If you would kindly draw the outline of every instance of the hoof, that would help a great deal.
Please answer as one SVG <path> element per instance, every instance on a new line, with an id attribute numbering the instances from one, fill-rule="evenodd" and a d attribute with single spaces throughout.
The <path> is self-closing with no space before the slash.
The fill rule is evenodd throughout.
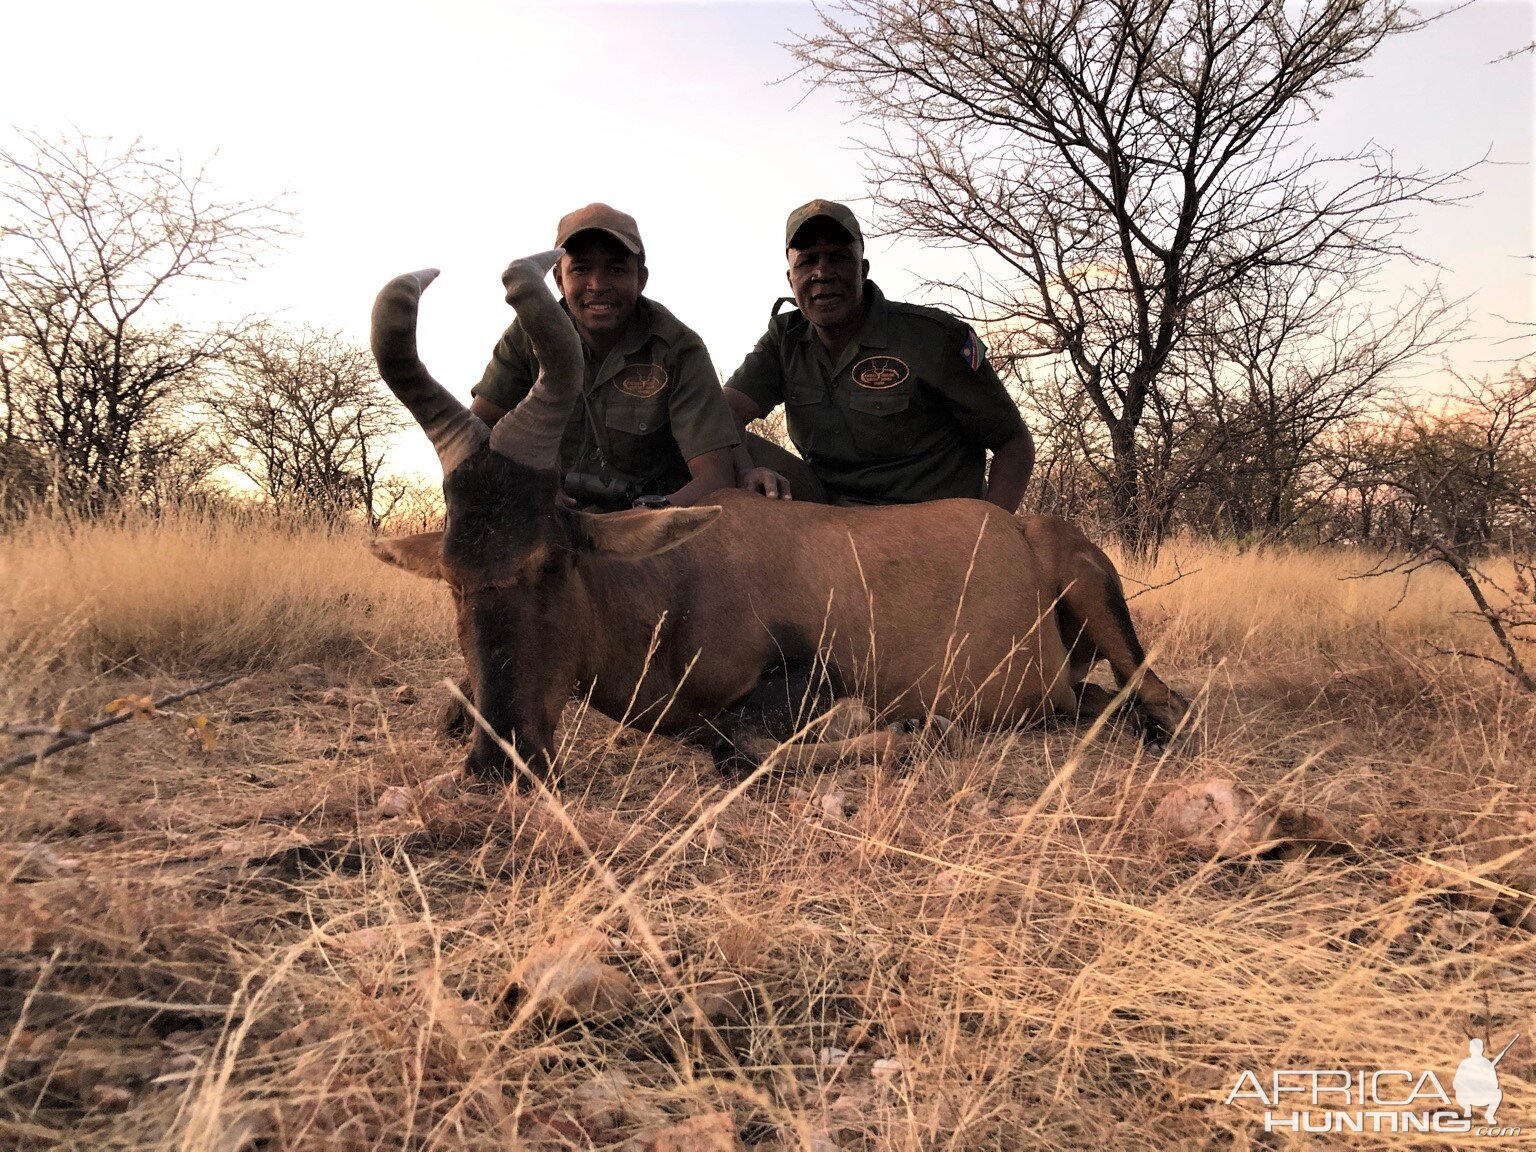
<path id="1" fill-rule="evenodd" d="M 961 734 L 958 726 L 948 718 L 937 714 L 931 714 L 925 718 L 909 718 L 891 725 L 888 730 L 901 737 L 913 738 L 904 750 L 905 755 L 910 757 L 919 753 L 953 753 L 959 748 Z"/>
<path id="2" fill-rule="evenodd" d="M 960 745 L 960 728 L 947 716 L 939 716 L 935 713 L 928 716 L 899 720 L 886 729 L 903 741 L 900 751 L 901 759 L 910 760 L 918 756 L 931 756 L 936 753 L 953 753 Z"/>
<path id="3" fill-rule="evenodd" d="M 715 769 L 725 779 L 738 781 L 749 775 L 759 767 L 761 761 L 746 752 L 734 742 L 726 738 L 719 738 L 710 745 L 710 752 Z"/>

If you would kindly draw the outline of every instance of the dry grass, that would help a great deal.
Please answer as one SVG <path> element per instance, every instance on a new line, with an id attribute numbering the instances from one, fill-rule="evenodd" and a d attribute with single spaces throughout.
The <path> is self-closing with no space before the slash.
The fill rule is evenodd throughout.
<path id="1" fill-rule="evenodd" d="M 1433 1068 L 1447 1087 L 1469 1033 L 1536 1032 L 1536 940 L 1488 887 L 1536 870 L 1534 710 L 1492 671 L 1432 656 L 1429 647 L 1480 643 L 1453 585 L 1422 573 L 1396 609 L 1400 586 L 1337 579 L 1367 566 L 1358 557 L 1186 550 L 1183 579 L 1132 604 L 1168 678 L 1204 701 L 1197 733 L 1159 760 L 1128 741 L 1059 730 L 973 736 L 960 752 L 904 768 L 858 764 L 818 778 L 791 772 L 759 782 L 702 823 L 726 790 L 701 753 L 570 710 L 560 799 L 471 791 L 389 821 L 375 809 L 386 788 L 427 780 L 463 754 L 432 731 L 441 678 L 455 671 L 442 592 L 377 565 L 356 538 L 190 518 L 104 525 L 39 522 L 0 542 L 0 717 L 86 716 L 125 691 L 159 692 L 239 667 L 251 677 L 171 714 L 136 720 L 0 784 L 0 1147 L 243 1149 L 610 1148 L 668 1121 L 721 1114 L 749 1147 L 902 1149 L 1272 1147 L 1251 1107 L 1223 1103 L 1241 1068 Z M 1358 846 L 1344 856 L 1220 863 L 1180 857 L 1146 835 L 1146 811 L 1167 781 L 1231 774 L 1262 794 L 1326 811 Z M 596 927 L 604 966 L 637 997 L 626 1013 L 560 1028 L 502 995 L 525 957 Z M 1502 1121 L 1536 1131 L 1535 1046 L 1522 1039 L 1501 1065 Z M 740 981 L 713 1034 L 688 1019 L 723 974 Z M 1306 1146 L 1413 1148 L 1430 1137 L 1305 1137 Z M 323 665 L 324 682 L 294 682 L 285 670 L 299 660 Z M 217 737 L 211 750 L 194 738 L 197 713 Z M 847 1063 L 823 1063 L 825 1048 L 852 1049 Z"/>

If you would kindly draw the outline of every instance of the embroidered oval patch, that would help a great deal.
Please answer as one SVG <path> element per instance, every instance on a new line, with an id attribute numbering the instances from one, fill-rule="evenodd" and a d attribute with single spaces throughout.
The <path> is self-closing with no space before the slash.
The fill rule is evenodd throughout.
<path id="1" fill-rule="evenodd" d="M 862 388 L 872 390 L 883 390 L 895 387 L 909 378 L 910 369 L 906 362 L 895 356 L 883 355 L 871 355 L 857 362 L 851 369 L 851 379 Z"/>
<path id="2" fill-rule="evenodd" d="M 668 374 L 661 364 L 638 364 L 627 367 L 614 378 L 614 385 L 620 392 L 632 397 L 644 399 L 653 397 L 661 392 L 668 384 Z"/>

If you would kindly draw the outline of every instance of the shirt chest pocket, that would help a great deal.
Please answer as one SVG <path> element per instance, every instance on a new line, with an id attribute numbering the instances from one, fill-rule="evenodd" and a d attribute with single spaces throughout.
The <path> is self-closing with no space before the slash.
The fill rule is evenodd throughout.
<path id="1" fill-rule="evenodd" d="M 879 417 L 899 416 L 910 408 L 912 398 L 910 394 L 890 394 L 878 392 L 861 392 L 852 394 L 847 397 L 847 406 L 850 411 L 866 416 Z"/>
<path id="2" fill-rule="evenodd" d="M 664 399 L 620 402 L 610 401 L 606 407 L 604 418 L 605 427 L 614 432 L 630 436 L 644 437 L 667 428 L 669 424 L 667 409 Z"/>
<path id="3" fill-rule="evenodd" d="M 868 460 L 900 458 L 911 455 L 919 449 L 918 441 L 923 433 L 921 414 L 910 391 L 878 391 L 861 389 L 844 395 L 843 403 L 851 436 L 859 455 Z"/>

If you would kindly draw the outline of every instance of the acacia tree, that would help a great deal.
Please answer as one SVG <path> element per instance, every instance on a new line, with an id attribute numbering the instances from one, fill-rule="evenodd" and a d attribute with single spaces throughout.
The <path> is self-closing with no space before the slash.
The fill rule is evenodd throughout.
<path id="1" fill-rule="evenodd" d="M 196 442 L 196 431 L 179 416 L 233 337 L 230 327 L 199 333 L 157 318 L 157 309 L 177 283 L 231 275 L 249 266 L 283 233 L 282 218 L 272 205 L 222 199 L 210 189 L 205 170 L 155 153 L 138 141 L 123 145 L 89 136 L 60 142 L 23 134 L 28 153 L 0 149 L 0 339 L 7 438 L 26 442 L 46 459 L 62 498 L 93 510 L 136 490 L 148 466 L 174 458 Z"/>
<path id="2" fill-rule="evenodd" d="M 1032 356 L 1053 358 L 1086 394 L 1106 432 L 1112 506 L 1127 544 L 1147 542 L 1143 423 L 1158 405 L 1168 414 L 1179 407 L 1164 381 L 1186 371 L 1180 362 L 1200 321 L 1224 316 L 1214 301 L 1241 293 L 1254 274 L 1277 267 L 1362 278 L 1397 254 L 1401 221 L 1412 206 L 1442 198 L 1453 176 L 1398 172 L 1386 152 L 1369 146 L 1343 156 L 1319 156 L 1297 144 L 1295 131 L 1322 98 L 1387 38 L 1421 25 L 1398 0 L 847 0 L 823 17 L 824 30 L 791 46 L 816 80 L 839 89 L 874 123 L 875 137 L 865 143 L 875 200 L 889 229 L 913 238 L 971 246 L 994 254 L 1001 270 L 954 287 L 969 293 L 980 317 L 1023 334 Z"/>
<path id="3" fill-rule="evenodd" d="M 332 332 L 305 328 L 291 330 L 264 323 L 253 327 L 236 341 L 226 355 L 232 377 L 221 390 L 212 421 L 226 444 L 229 462 L 245 474 L 279 507 L 338 521 L 351 511 L 361 511 L 375 527 L 404 489 L 387 489 L 380 475 L 389 438 L 403 426 L 400 406 L 381 384 L 371 353 Z"/>

